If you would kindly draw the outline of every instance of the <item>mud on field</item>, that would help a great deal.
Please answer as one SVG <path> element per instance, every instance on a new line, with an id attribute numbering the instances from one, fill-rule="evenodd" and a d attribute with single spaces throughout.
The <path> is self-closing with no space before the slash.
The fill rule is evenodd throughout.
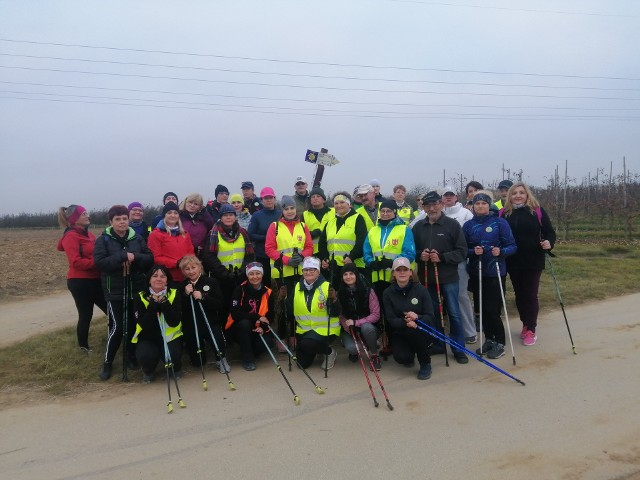
<path id="1" fill-rule="evenodd" d="M 66 255 L 56 249 L 58 241 L 62 235 L 63 229 L 0 229 L 0 265 L 2 265 L 2 275 L 0 275 L 0 303 L 5 303 L 37 295 L 48 294 L 66 290 L 66 275 L 68 264 Z M 100 229 L 91 229 L 96 237 L 101 233 Z"/>

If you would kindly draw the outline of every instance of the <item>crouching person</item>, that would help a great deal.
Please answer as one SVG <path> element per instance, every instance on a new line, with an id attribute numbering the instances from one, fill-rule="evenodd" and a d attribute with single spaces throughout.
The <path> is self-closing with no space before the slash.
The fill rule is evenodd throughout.
<path id="1" fill-rule="evenodd" d="M 148 276 L 148 290 L 140 292 L 134 299 L 136 326 L 131 342 L 136 345 L 136 358 L 143 371 L 143 383 L 149 383 L 154 380 L 155 372 L 160 359 L 167 365 L 171 361 L 176 376 L 181 370 L 182 342 L 181 315 L 181 297 L 176 289 L 168 288 L 168 284 L 172 280 L 169 270 L 164 266 L 156 264 L 152 268 Z M 165 355 L 165 346 L 168 347 L 170 359 Z"/>
<path id="2" fill-rule="evenodd" d="M 286 300 L 286 310 L 289 321 L 296 321 L 296 355 L 301 366 L 306 369 L 312 364 L 315 359 L 316 355 L 327 355 L 321 368 L 332 369 L 337 355 L 337 350 L 331 347 L 331 341 L 339 335 L 340 327 L 338 316 L 340 312 L 340 304 L 337 300 L 337 294 L 320 273 L 320 260 L 315 257 L 308 257 L 303 260 L 302 269 L 303 277 L 294 285 L 293 295 L 288 296 Z"/>
<path id="3" fill-rule="evenodd" d="M 407 367 L 413 367 L 416 357 L 420 365 L 417 377 L 420 380 L 428 380 L 431 375 L 431 361 L 428 349 L 432 341 L 431 336 L 417 328 L 419 320 L 431 326 L 434 324 L 434 316 L 431 298 L 427 289 L 414 279 L 414 274 L 410 268 L 409 260 L 403 257 L 398 257 L 393 262 L 392 268 L 393 276 L 392 283 L 383 293 L 384 308 L 391 331 L 394 348 L 392 353 L 395 361 Z"/>

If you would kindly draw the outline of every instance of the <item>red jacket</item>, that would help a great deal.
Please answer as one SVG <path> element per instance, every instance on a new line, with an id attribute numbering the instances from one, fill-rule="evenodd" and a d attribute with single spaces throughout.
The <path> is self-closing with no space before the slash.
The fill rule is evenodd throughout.
<path id="1" fill-rule="evenodd" d="M 89 230 L 79 227 L 68 227 L 64 232 L 62 238 L 58 241 L 57 250 L 66 252 L 69 264 L 69 268 L 67 274 L 67 278 L 78 278 L 95 279 L 100 278 L 100 273 L 94 262 L 93 256 L 95 240 L 95 236 Z"/>
<path id="2" fill-rule="evenodd" d="M 275 222 L 270 225 L 266 235 L 265 246 L 265 252 L 269 258 L 275 261 L 279 259 L 280 253 L 277 248 L 276 229 L 275 230 L 276 222 Z M 307 225 L 303 223 L 303 228 L 306 236 L 304 244 L 304 249 L 299 253 L 305 258 L 313 255 L 313 242 Z M 279 220 L 280 224 L 279 228 L 288 228 L 292 234 L 296 224 L 301 223 L 298 217 L 291 221 L 287 221 L 282 216 Z M 288 266 L 289 262 L 290 256 L 284 254 L 283 259 L 283 264 Z"/>
<path id="3" fill-rule="evenodd" d="M 175 236 L 163 229 L 156 228 L 149 236 L 148 243 L 148 248 L 153 252 L 154 263 L 163 265 L 168 268 L 172 276 L 173 282 L 180 282 L 184 280 L 184 277 L 177 265 L 178 261 L 187 255 L 194 255 L 194 248 L 189 233 L 185 232 L 184 236 L 179 234 Z"/>

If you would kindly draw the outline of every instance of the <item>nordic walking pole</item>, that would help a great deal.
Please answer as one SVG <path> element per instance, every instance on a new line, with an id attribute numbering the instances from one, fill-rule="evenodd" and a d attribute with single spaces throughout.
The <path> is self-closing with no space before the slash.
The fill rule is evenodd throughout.
<path id="1" fill-rule="evenodd" d="M 388 407 L 391 411 L 395 408 L 391 404 L 385 389 L 383 385 L 379 375 L 374 365 L 368 350 L 364 342 L 361 337 L 360 333 L 356 332 L 356 335 L 366 355 L 372 370 L 377 380 L 385 398 Z"/>
<path id="2" fill-rule="evenodd" d="M 510 329 L 509 320 L 506 303 L 503 287 L 501 276 L 500 267 L 498 262 L 496 262 L 496 269 L 497 271 L 500 290 L 507 326 L 507 336 L 508 336 L 512 353 L 513 365 L 516 365 L 516 361 L 512 337 Z"/>
<path id="3" fill-rule="evenodd" d="M 577 354 L 568 322 L 563 301 L 559 287 L 559 286 L 551 258 L 551 255 L 547 252 L 545 252 L 550 267 L 550 271 L 554 282 L 558 299 L 564 318 L 567 329 L 571 343 L 573 354 Z"/>
<path id="4" fill-rule="evenodd" d="M 480 355 L 484 355 L 483 348 L 484 343 L 486 340 L 486 335 L 484 335 L 483 324 L 483 304 L 482 281 L 482 259 L 481 255 L 478 259 L 478 286 L 479 312 L 480 342 Z"/>
<path id="5" fill-rule="evenodd" d="M 330 339 L 330 328 L 331 318 L 329 314 L 329 301 L 327 297 L 326 301 L 327 323 L 327 346 L 331 352 Z M 332 288 L 332 284 L 334 273 L 335 255 L 336 254 L 332 253 L 330 264 L 330 277 L 329 288 Z M 324 377 L 325 379 L 328 378 L 328 360 L 330 352 L 325 354 Z"/>
<path id="6" fill-rule="evenodd" d="M 372 387 L 369 376 L 364 363 L 358 342 L 355 335 L 353 326 L 349 326 L 349 332 L 355 344 L 358 357 L 361 366 L 369 388 L 370 393 L 372 397 L 374 403 L 374 407 L 378 408 L 379 404 L 377 400 Z"/>
<path id="7" fill-rule="evenodd" d="M 122 382 L 129 382 L 127 365 L 128 359 L 128 291 L 129 269 L 129 262 L 125 261 L 123 264 L 123 347 L 122 351 L 123 361 Z"/>
<path id="8" fill-rule="evenodd" d="M 181 397 L 177 379 L 171 357 L 166 338 L 166 332 L 164 324 L 163 316 L 161 313 L 157 313 L 157 317 L 158 323 L 163 340 L 165 362 L 165 366 L 167 377 L 169 396 L 169 402 L 167 406 L 168 413 L 173 413 L 173 406 L 171 401 L 170 386 L 170 376 L 169 369 L 173 377 L 178 397 L 178 403 L 181 408 L 186 408 L 186 404 Z"/>
<path id="9" fill-rule="evenodd" d="M 190 295 L 190 301 L 195 334 L 196 338 L 197 352 L 199 357 L 201 369 L 202 379 L 202 384 L 203 390 L 207 391 L 208 387 L 207 382 L 205 376 L 204 365 L 203 361 L 198 328 L 194 305 L 193 295 Z"/>
<path id="10" fill-rule="evenodd" d="M 293 395 L 293 400 L 296 405 L 300 405 L 300 397 L 296 394 L 291 385 L 289 381 L 283 371 L 278 361 L 269 347 L 264 338 L 262 334 L 259 334 L 260 337 L 276 368 L 278 372 L 279 371 Z"/>
<path id="11" fill-rule="evenodd" d="M 433 262 L 436 282 L 436 287 L 439 306 L 439 311 L 441 327 L 444 333 L 445 329 L 443 313 L 443 305 L 441 292 L 440 288 L 439 275 L 437 263 Z M 444 347 L 445 353 L 445 363 L 448 368 L 449 364 L 448 352 L 445 343 Z"/>
<path id="12" fill-rule="evenodd" d="M 291 360 L 295 362 L 299 369 L 303 371 L 303 372 L 310 381 L 314 385 L 315 389 L 318 394 L 323 394 L 325 393 L 323 389 L 315 383 L 306 369 L 302 367 L 297 358 L 291 351 L 284 341 L 281 339 L 271 327 L 270 325 L 264 324 L 262 329 L 267 328 L 267 331 L 271 332 L 276 341 L 283 347 L 289 356 Z"/>
<path id="13" fill-rule="evenodd" d="M 451 346 L 461 350 L 484 364 L 524 386 L 524 382 L 503 370 L 485 359 L 481 356 L 469 350 L 464 346 L 459 344 L 452 339 L 445 335 L 440 333 L 439 331 L 426 323 L 418 319 L 416 322 L 417 328 L 438 338 L 447 343 Z"/>
<path id="14" fill-rule="evenodd" d="M 228 372 L 224 362 L 225 357 L 222 353 L 219 347 L 214 335 L 203 307 L 201 302 L 198 302 L 201 311 L 204 319 L 204 323 L 206 326 L 210 335 L 218 356 L 223 365 L 224 372 L 227 378 L 230 391 L 231 390 L 235 390 L 236 388 L 234 384 L 231 380 Z"/>

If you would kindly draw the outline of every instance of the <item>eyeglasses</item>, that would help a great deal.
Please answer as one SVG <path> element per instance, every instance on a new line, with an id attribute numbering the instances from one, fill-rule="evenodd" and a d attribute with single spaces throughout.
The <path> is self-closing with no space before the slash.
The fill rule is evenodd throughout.
<path id="1" fill-rule="evenodd" d="M 302 269 L 303 273 L 305 273 L 314 272 L 318 270 L 315 268 L 304 268 Z"/>
<path id="2" fill-rule="evenodd" d="M 81 215 L 83 217 L 89 217 L 89 215 L 90 215 L 88 211 L 84 211 Z"/>
<path id="3" fill-rule="evenodd" d="M 139 208 L 133 208 L 132 207 L 131 212 L 142 213 L 144 212 L 143 209 Z"/>

